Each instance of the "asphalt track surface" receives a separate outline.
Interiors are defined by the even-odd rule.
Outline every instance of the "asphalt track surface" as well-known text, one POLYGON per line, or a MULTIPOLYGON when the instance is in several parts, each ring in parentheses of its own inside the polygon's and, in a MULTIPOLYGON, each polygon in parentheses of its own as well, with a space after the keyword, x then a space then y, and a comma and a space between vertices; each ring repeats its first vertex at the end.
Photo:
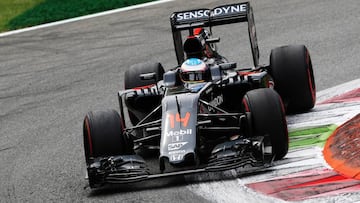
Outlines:
MULTIPOLYGON (((0 202, 46 202, 53 201, 72 202, 77 201, 96 202, 100 201, 135 202, 207 202, 209 201, 189 190, 182 179, 154 181, 129 187, 115 187, 93 191, 86 187, 84 154, 82 144, 82 123, 84 115, 89 111, 109 108, 118 109, 116 93, 123 88, 123 78, 125 69, 133 64, 148 61, 160 61, 168 69, 176 65, 169 23, 169 16, 173 11, 193 8, 208 7, 235 2, 218 0, 198 1, 179 0, 149 7, 32 31, 0 38, 0 202)), ((305 44, 310 50, 316 78, 317 90, 322 90, 360 77, 359 59, 360 47, 360 15, 358 11, 360 4, 358 0, 339 1, 335 0, 299 0, 279 1, 256 0, 251 2, 254 10, 262 63, 268 63, 270 50, 278 46, 289 44, 305 44)), ((235 60, 249 53, 246 29, 237 32, 238 25, 233 25, 216 33, 223 39, 220 46, 225 56, 235 60)))

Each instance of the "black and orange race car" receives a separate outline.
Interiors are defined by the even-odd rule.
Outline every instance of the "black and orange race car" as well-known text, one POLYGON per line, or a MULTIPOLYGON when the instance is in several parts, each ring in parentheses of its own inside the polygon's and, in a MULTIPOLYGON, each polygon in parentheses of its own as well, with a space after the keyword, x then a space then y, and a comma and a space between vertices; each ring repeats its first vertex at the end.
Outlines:
POLYGON ((275 48, 271 52, 269 65, 259 66, 259 55, 253 13, 249 2, 218 6, 213 9, 197 9, 172 13, 170 20, 178 65, 166 72, 160 63, 150 64, 146 63, 132 66, 125 72, 125 90, 118 92, 120 111, 110 110, 89 112, 84 119, 83 132, 85 154, 89 183, 92 188, 99 187, 107 183, 125 183, 176 175, 225 170, 247 166, 257 167, 271 165, 272 161, 281 159, 288 153, 288 137, 286 113, 297 113, 307 111, 313 107, 315 102, 315 85, 310 55, 305 45, 292 45, 275 48), (221 40, 212 36, 211 27, 247 21, 254 66, 250 68, 241 68, 235 63, 229 61, 219 53, 215 45, 221 40), (141 149, 158 151, 158 172, 153 173, 148 167, 145 160, 137 153, 141 149))

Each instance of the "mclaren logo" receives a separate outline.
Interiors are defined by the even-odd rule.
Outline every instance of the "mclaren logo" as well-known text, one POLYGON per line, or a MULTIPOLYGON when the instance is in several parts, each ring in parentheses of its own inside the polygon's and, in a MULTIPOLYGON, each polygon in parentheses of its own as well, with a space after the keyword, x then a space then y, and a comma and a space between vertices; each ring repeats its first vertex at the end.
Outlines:
MULTIPOLYGON (((213 12, 213 16, 218 16, 225 15, 229 14, 234 13, 246 12, 247 8, 247 4, 237 4, 239 5, 234 5, 219 7, 214 9, 213 12)), ((194 19, 206 17, 209 17, 210 11, 211 10, 207 10, 201 9, 203 10, 190 11, 188 12, 178 13, 176 17, 177 17, 177 21, 180 21, 194 19)))

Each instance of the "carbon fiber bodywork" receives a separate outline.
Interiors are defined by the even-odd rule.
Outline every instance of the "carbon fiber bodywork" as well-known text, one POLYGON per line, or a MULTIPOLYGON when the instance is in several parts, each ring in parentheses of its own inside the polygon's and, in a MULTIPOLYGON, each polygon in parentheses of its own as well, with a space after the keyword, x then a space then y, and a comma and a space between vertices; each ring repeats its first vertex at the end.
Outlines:
MULTIPOLYGON (((212 80, 194 83, 187 83, 180 80, 178 66, 165 73, 162 80, 157 81, 150 85, 133 88, 118 92, 120 115, 122 119, 123 136, 134 144, 134 149, 154 149, 159 150, 159 165, 160 173, 156 174, 151 173, 142 157, 138 155, 118 155, 92 158, 88 164, 88 174, 91 187, 99 187, 106 183, 124 183, 185 174, 227 170, 235 168, 250 166, 255 169, 269 166, 272 162, 274 156, 266 134, 259 136, 252 134, 251 114, 245 111, 243 104, 243 97, 250 90, 261 88, 272 88, 274 82, 269 73, 269 66, 258 66, 258 60, 259 56, 252 10, 248 2, 222 6, 212 9, 199 9, 174 13, 170 18, 177 58, 180 65, 185 59, 180 31, 191 30, 200 27, 208 27, 231 23, 248 22, 249 26, 249 33, 254 62, 254 68, 246 69, 237 68, 236 63, 230 63, 224 58, 219 55, 213 58, 206 58, 202 59, 209 68, 212 80), (168 166, 178 169, 174 171, 168 171, 168 166)), ((155 78, 154 73, 145 73, 137 76, 144 80, 151 80, 155 78)), ((205 43, 217 43, 217 39, 208 39, 205 43)))

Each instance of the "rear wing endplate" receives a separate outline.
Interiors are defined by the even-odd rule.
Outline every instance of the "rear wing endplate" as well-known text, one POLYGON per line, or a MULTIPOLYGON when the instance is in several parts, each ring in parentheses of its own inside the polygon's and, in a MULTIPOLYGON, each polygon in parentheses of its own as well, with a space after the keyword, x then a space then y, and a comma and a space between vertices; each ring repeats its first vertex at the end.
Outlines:
POLYGON ((243 22, 248 22, 248 29, 251 47, 253 58, 254 66, 258 66, 259 60, 259 51, 257 41, 256 32, 253 14, 252 9, 249 2, 242 3, 232 4, 219 6, 212 9, 199 9, 176 12, 173 13, 170 18, 174 42, 175 49, 178 62, 180 65, 184 60, 184 56, 182 40, 181 35, 181 31, 186 30, 192 29, 198 27, 209 27, 228 24, 243 22))

